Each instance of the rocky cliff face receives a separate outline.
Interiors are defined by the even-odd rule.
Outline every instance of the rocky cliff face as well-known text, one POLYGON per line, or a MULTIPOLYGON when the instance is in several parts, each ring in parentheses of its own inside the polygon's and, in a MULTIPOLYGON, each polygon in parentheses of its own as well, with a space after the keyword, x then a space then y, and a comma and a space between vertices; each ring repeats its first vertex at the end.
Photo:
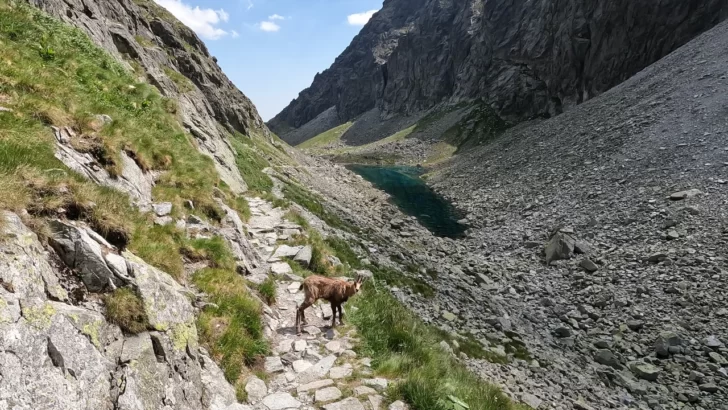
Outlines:
POLYGON ((313 84, 269 123, 270 128, 291 143, 298 143, 315 135, 316 127, 310 132, 290 133, 333 107, 336 112, 335 126, 373 109, 377 110, 381 119, 410 114, 430 108, 442 101, 457 101, 482 98, 504 118, 516 121, 538 116, 551 116, 604 92, 675 49, 725 17, 728 5, 725 0, 661 1, 630 2, 626 1, 565 2, 513 0, 426 1, 388 0, 329 69, 314 78, 313 84))
POLYGON ((203 43, 190 29, 183 25, 170 14, 150 0, 103 0, 99 1, 79 0, 28 0, 31 4, 64 21, 73 24, 83 30, 100 46, 107 50, 121 61, 138 68, 138 72, 159 89, 163 95, 177 100, 183 125, 196 139, 201 151, 215 160, 216 167, 222 178, 234 191, 243 192, 247 188, 235 165, 233 150, 225 139, 226 132, 238 132, 248 135, 254 132, 267 134, 267 130, 251 101, 237 89, 222 71, 203 43))

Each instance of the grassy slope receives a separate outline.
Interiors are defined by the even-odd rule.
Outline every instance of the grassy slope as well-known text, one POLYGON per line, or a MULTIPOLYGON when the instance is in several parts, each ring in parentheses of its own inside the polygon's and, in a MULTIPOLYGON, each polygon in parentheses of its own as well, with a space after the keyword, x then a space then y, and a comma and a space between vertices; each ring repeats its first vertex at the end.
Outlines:
MULTIPOLYGON (((225 242, 219 238, 190 240, 174 226, 154 226, 150 215, 139 214, 129 203, 129 198, 119 192, 93 184, 68 169, 54 157, 55 142, 50 125, 72 127, 80 137, 72 143, 77 149, 92 153, 113 176, 120 172, 120 152, 124 150, 132 155, 144 169, 163 171, 153 191, 154 200, 174 202, 174 216, 181 216, 183 200, 192 200, 198 213, 214 224, 222 214, 213 197, 222 195, 229 205, 245 214, 247 206, 243 198, 235 198, 218 177, 211 160, 198 152, 193 141, 177 122, 174 102, 161 97, 154 87, 136 81, 133 76, 78 30, 62 24, 24 4, 0 0, 0 105, 13 111, 0 114, 0 209, 28 210, 27 223, 42 236, 45 218, 56 217, 85 220, 115 244, 128 247, 148 262, 166 271, 180 281, 185 281, 183 258, 206 261, 209 267, 197 273, 191 280, 208 294, 216 306, 203 311, 198 322, 201 339, 221 365, 228 379, 241 390, 245 365, 255 362, 269 350, 262 332, 259 303, 251 296, 242 278, 235 271, 234 260, 225 242), (96 114, 108 114, 114 121, 105 125, 96 119, 96 114)), ((270 189, 270 180, 262 176, 261 168, 268 165, 262 155, 273 156, 275 149, 263 146, 260 139, 239 136, 236 141, 241 146, 239 167, 249 184, 260 190, 270 189)), ((138 297, 128 290, 119 290, 106 298, 109 318, 131 332, 144 331, 146 321, 129 307, 138 306, 138 297)))
POLYGON ((305 141, 296 147, 303 149, 319 148, 324 147, 334 142, 339 141, 341 137, 353 124, 351 121, 346 123, 338 126, 322 133, 310 139, 305 141))

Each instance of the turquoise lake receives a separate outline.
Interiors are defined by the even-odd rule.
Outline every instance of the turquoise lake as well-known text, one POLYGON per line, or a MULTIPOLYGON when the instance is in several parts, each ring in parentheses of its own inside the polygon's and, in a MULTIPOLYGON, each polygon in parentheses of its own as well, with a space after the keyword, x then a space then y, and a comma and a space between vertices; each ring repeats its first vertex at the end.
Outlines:
POLYGON ((461 218, 454 206, 428 186, 420 176, 423 172, 420 168, 404 166, 378 166, 353 164, 346 167, 352 171, 360 175, 378 188, 388 193, 391 197, 393 202, 403 213, 416 217, 418 221, 436 236, 456 238, 462 236, 468 227, 457 222, 461 218))

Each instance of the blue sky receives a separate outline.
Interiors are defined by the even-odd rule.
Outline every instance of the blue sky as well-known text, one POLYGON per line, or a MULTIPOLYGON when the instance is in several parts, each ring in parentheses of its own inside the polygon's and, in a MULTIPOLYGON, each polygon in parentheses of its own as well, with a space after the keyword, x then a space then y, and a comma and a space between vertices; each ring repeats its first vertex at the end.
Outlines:
POLYGON ((218 63, 229 77, 255 104, 264 120, 268 120, 282 110, 300 91, 309 86, 315 74, 328 68, 361 29, 373 12, 381 8, 382 0, 155 0, 196 32, 206 43, 212 55, 218 57, 218 63))

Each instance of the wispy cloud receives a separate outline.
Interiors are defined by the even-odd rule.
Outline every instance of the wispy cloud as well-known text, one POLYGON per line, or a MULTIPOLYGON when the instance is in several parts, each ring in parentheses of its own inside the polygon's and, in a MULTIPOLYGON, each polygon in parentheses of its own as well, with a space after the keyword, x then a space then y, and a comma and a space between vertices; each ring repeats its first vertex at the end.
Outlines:
POLYGON ((249 10, 253 8, 254 6, 254 4, 252 0, 247 0, 247 10, 249 10))
POLYGON ((267 32, 275 32, 279 31, 281 27, 277 24, 271 21, 262 21, 256 26, 258 26, 260 30, 267 32))
POLYGON ((193 7, 179 0, 153 0, 158 4, 166 9, 182 22, 193 30, 204 39, 215 40, 231 34, 217 26, 220 24, 229 20, 229 14, 222 9, 218 10, 207 8, 202 9, 198 6, 193 7))
POLYGON ((347 16, 348 24, 355 26, 362 26, 366 24, 370 19, 378 10, 370 10, 365 12, 352 14, 347 16))
POLYGON ((237 38, 239 37, 239 33, 237 31, 233 30, 232 29, 231 34, 232 38, 237 38))
POLYGON ((272 20, 285 20, 286 18, 278 14, 274 14, 270 16, 269 15, 268 20, 274 21, 272 20))

